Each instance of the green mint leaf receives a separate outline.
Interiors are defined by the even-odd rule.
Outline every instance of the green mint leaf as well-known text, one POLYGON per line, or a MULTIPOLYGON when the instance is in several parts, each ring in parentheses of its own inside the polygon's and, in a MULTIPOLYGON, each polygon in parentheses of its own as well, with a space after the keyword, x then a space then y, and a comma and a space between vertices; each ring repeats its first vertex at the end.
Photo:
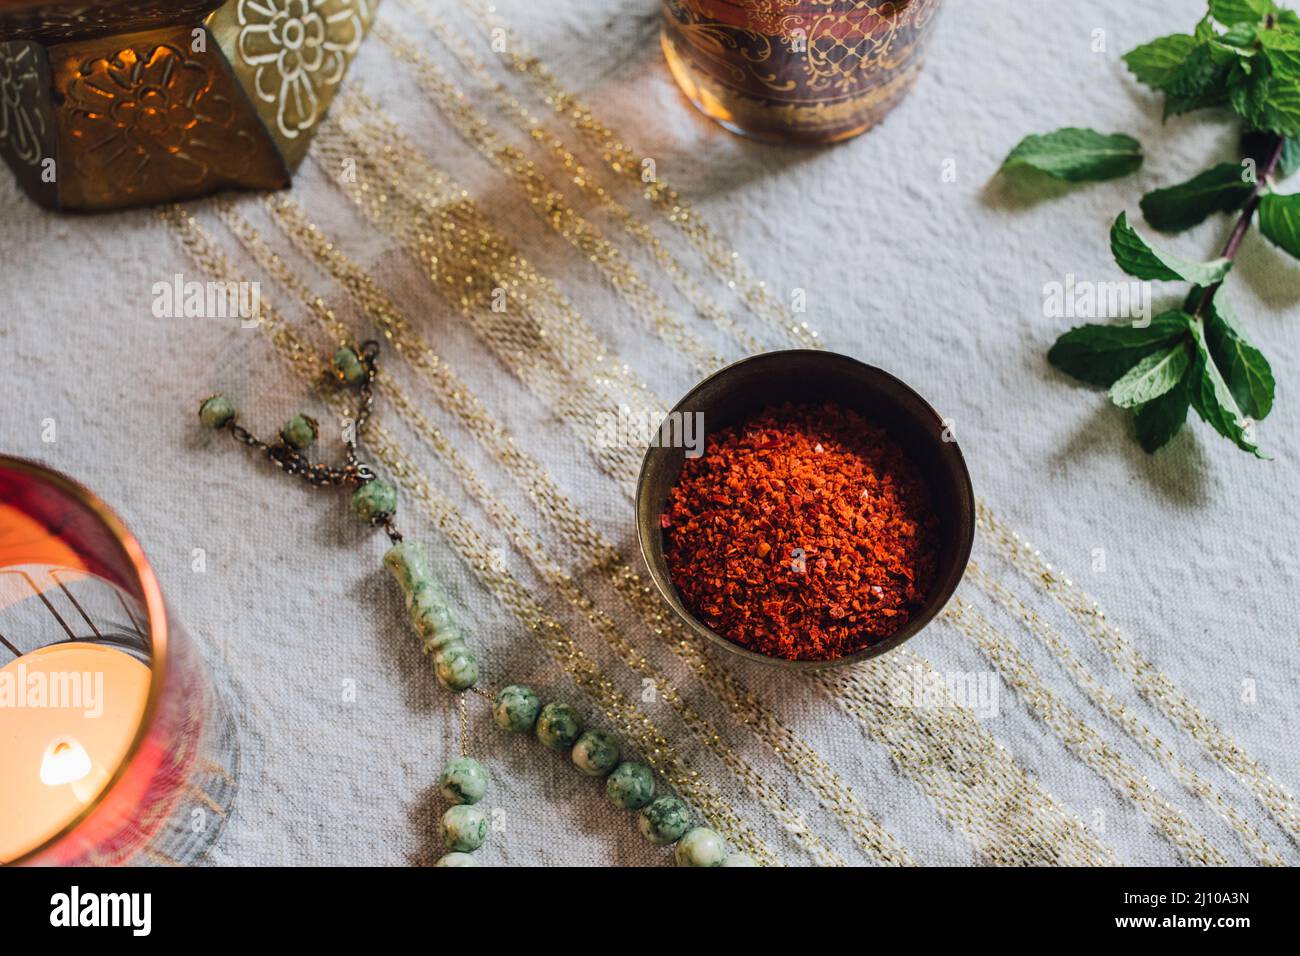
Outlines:
POLYGON ((1209 8, 1210 14, 1216 21, 1225 26, 1230 27, 1240 23, 1249 23, 1255 26, 1269 14, 1277 12, 1277 8, 1271 0, 1210 0, 1209 8))
POLYGON ((1285 137, 1300 137, 1300 74, 1289 74, 1279 71, 1279 61, 1265 57, 1252 61, 1252 70, 1246 72, 1241 61, 1231 69, 1228 78, 1228 99, 1233 108, 1252 129, 1274 132, 1285 137))
POLYGON ((1275 76, 1270 81, 1264 102, 1263 127, 1286 137, 1300 137, 1300 77, 1290 78, 1275 76))
POLYGON ((1282 78, 1289 78, 1294 83, 1300 75, 1300 35, 1286 33, 1276 30, 1259 31, 1258 39, 1265 57, 1272 68, 1275 76, 1282 78))
POLYGON ((1260 351, 1247 341, 1225 293, 1225 287, 1220 287, 1213 297, 1209 315, 1205 321, 1205 335, 1210 354, 1225 380, 1229 389, 1242 412, 1257 420, 1263 420, 1270 412, 1274 401, 1275 381, 1269 363, 1260 351))
POLYGON ((1190 393, 1187 375, 1166 393, 1139 408, 1135 417, 1137 438, 1143 449, 1149 453, 1153 453, 1172 439, 1182 427, 1186 419, 1190 403, 1190 393))
POLYGON ((1129 325, 1088 325, 1074 328, 1060 336, 1048 353, 1048 360, 1055 367, 1077 379, 1094 385, 1111 386, 1132 367, 1147 356, 1186 337, 1189 317, 1180 311, 1172 311, 1156 317, 1144 329, 1129 325))
POLYGON ((1105 135, 1089 129, 1064 128, 1048 134, 1027 136, 1012 150, 1002 165, 1002 170, 1018 167, 1031 167, 1059 179, 1073 182, 1106 180, 1131 173, 1141 166, 1143 159, 1141 147, 1137 140, 1122 134, 1105 135))
POLYGON ((1124 62, 1139 81, 1155 89, 1163 90, 1173 74, 1198 44, 1198 39, 1190 35, 1174 34, 1156 40, 1138 47, 1123 56, 1124 62))
POLYGON ((1126 273, 1140 279, 1173 281, 1182 280, 1198 285, 1209 286, 1221 281, 1231 268, 1232 261, 1222 258, 1207 262, 1188 260, 1154 249, 1128 224, 1126 213, 1121 213, 1111 228, 1111 248, 1116 262, 1126 273))
POLYGON ((1258 27, 1250 23, 1237 23, 1226 32, 1218 37, 1218 42, 1237 49, 1241 55, 1254 56, 1254 46, 1258 41, 1258 27))
POLYGON ((1165 350, 1152 353, 1143 358, 1109 388, 1109 397, 1114 404, 1123 408, 1133 408, 1156 399, 1181 382, 1191 361, 1187 341, 1179 341, 1165 350))
POLYGON ((1198 109, 1222 105, 1228 101, 1230 77, 1234 68, 1241 69, 1238 52, 1212 40, 1204 40, 1195 46, 1180 65, 1168 75, 1163 88, 1166 93, 1164 118, 1198 109))
POLYGON ((1214 212, 1231 212, 1241 207, 1253 192, 1254 184, 1243 180, 1244 167, 1240 164, 1224 163, 1215 166, 1187 182, 1148 193, 1141 201, 1141 207, 1146 220, 1154 227, 1164 232, 1177 232, 1198 224, 1214 212))
POLYGON ((1201 418, 1217 431, 1234 442, 1239 448, 1253 453, 1258 457, 1264 457, 1247 431, 1245 422, 1236 401, 1209 352, 1204 332, 1199 323, 1192 323, 1192 329, 1196 352, 1190 379, 1191 404, 1201 418))
POLYGON ((1229 103, 1234 111, 1244 120, 1249 128, 1255 130, 1266 130, 1265 108, 1271 77, 1266 63, 1254 63, 1248 72, 1243 64, 1239 63, 1230 70, 1228 81, 1229 103))
POLYGON ((1296 258, 1300 258, 1300 194, 1290 195, 1282 195, 1271 193, 1262 197, 1259 206, 1259 224, 1261 232, 1272 242, 1296 258))

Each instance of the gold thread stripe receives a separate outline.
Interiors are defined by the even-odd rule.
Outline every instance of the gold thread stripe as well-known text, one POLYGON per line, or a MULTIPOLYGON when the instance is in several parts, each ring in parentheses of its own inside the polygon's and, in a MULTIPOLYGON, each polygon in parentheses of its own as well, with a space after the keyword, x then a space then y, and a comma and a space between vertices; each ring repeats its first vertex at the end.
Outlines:
POLYGON ((523 78, 538 98, 567 121, 571 128, 590 144, 611 171, 638 187, 648 201, 675 227, 684 233, 716 274, 728 287, 737 291, 754 315, 804 348, 821 348, 817 333, 778 300, 764 282, 755 278, 736 252, 728 248, 707 223, 700 218, 692 204, 657 173, 655 181, 643 184, 641 159, 624 144, 616 132, 597 117, 595 113, 565 89, 496 12, 494 8, 477 0, 466 0, 461 5, 472 13, 488 36, 498 29, 505 42, 498 52, 512 70, 523 78))
MULTIPOLYGON (((768 865, 780 864, 779 859, 712 787, 677 752, 651 719, 622 694, 563 629, 504 567, 492 560, 491 550, 453 504, 427 481, 384 426, 372 419, 366 439, 373 454, 412 497, 421 503, 431 521, 454 546, 482 584, 534 635, 583 690, 599 703, 607 718, 625 738, 634 742, 644 759, 700 810, 707 820, 734 844, 768 865)), ((171 206, 159 211, 193 260, 216 280, 235 281, 239 280, 225 255, 192 215, 179 207, 171 206)), ((259 325, 281 356, 307 383, 315 385, 328 377, 328 366, 305 345, 263 296, 259 325)), ((349 413, 339 394, 324 391, 320 397, 340 415, 349 413)))
POLYGON ((1238 835, 1258 862, 1272 866, 1286 865, 1284 859, 1265 841, 1256 828, 1225 800, 1215 787, 1182 762, 1168 745, 1163 741, 1130 709, 1097 680, 1063 639, 1031 608, 972 561, 967 568, 966 576, 999 605, 1018 618, 1027 631, 1057 656, 1080 687, 1094 704, 1160 763, 1185 789, 1204 800, 1238 835))
POLYGON ((956 596, 945 612, 945 618, 976 645, 998 669, 1007 685, 1016 691, 1042 722, 1054 732, 1065 746, 1103 779, 1121 796, 1130 799, 1155 827, 1171 841, 1185 861, 1198 865, 1228 865, 1228 859, 1214 847, 1180 809, 1169 803, 1149 781, 1090 725, 1080 718, 1063 699, 1048 687, 1028 660, 1010 640, 962 598, 956 596))
MULTIPOLYGON (((610 357, 585 320, 553 285, 512 248, 509 242, 489 224, 467 194, 418 157, 398 131, 372 117, 356 132, 330 123, 317 134, 313 152, 324 161, 354 160, 359 170, 371 172, 337 184, 370 221, 399 243, 425 270, 446 298, 458 306, 476 333, 523 384, 543 397, 554 416, 590 446, 601 469, 623 484, 635 480, 641 456, 625 445, 592 446, 591 436, 603 434, 621 405, 640 420, 659 421, 667 409, 625 366, 610 357), (505 295, 509 306, 504 312, 492 311, 497 289, 505 295)), ((346 96, 339 118, 352 115, 346 96)))
MULTIPOLYGON (((369 195, 377 208, 390 217, 396 216, 400 218, 401 205, 397 198, 395 190, 397 183, 409 183, 419 178, 418 174, 414 176, 407 167, 402 167, 395 171, 390 171, 385 175, 395 192, 376 194, 372 188, 362 194, 369 195)), ((976 753, 986 751, 988 742, 979 738, 980 730, 972 723, 958 723, 951 726, 953 731, 968 735, 967 745, 970 752, 976 753), (973 727, 976 735, 970 736, 973 727)), ((417 162, 418 155, 408 148, 402 151, 408 162, 417 162)), ((1012 830, 1004 829, 1001 836, 1005 840, 1015 840, 1016 836, 1012 830)), ((396 151, 385 148, 378 155, 390 156, 396 151)), ((399 235, 405 231, 399 227, 394 229, 390 222, 388 228, 399 235)), ((374 136, 367 136, 365 141, 373 141, 374 136)), ((473 256, 470 256, 471 263, 479 260, 473 256)), ((353 143, 353 149, 359 147, 360 143, 353 143)), ((396 133, 385 134, 391 139, 396 133)), ((426 169, 421 175, 429 176, 426 169)))
POLYGON ((900 771, 917 783, 943 817, 968 838, 986 861, 1000 865, 1118 865, 1114 850, 1102 843, 1073 812, 1058 802, 1001 744, 979 725, 972 713, 955 701, 929 663, 902 648, 855 666, 822 673, 815 677, 842 712, 854 719, 868 737, 883 745, 900 771), (926 686, 930 695, 920 702, 910 695, 913 686, 926 686))
MULTIPOLYGON (((841 820, 864 851, 880 862, 899 864, 909 862, 906 852, 860 804, 849 789, 812 748, 781 723, 774 713, 704 656, 698 639, 679 625, 673 626, 659 601, 612 544, 586 520, 535 459, 518 447, 489 416, 464 383, 455 377, 411 330, 394 303, 287 199, 271 203, 275 217, 295 244, 352 295, 358 306, 375 320, 400 354, 420 370, 445 407, 450 408, 540 507, 541 513, 563 533, 567 553, 593 556, 593 566, 641 614, 658 638, 666 642, 728 706, 731 712, 782 758, 841 820)), ((653 677, 670 704, 677 693, 661 675, 653 674, 644 658, 627 648, 619 653, 640 674, 653 677)), ((392 400, 409 405, 409 400, 393 389, 392 400)), ((428 425, 412 421, 418 431, 428 432, 428 425)), ((803 829, 787 820, 793 834, 803 829)), ((782 806, 776 798, 768 798, 772 806, 782 806)), ((707 740, 719 741, 711 729, 707 740)), ((282 283, 298 281, 290 275, 282 283)), ((300 287, 300 297, 311 294, 300 287)), ((758 777, 757 790, 765 786, 758 777)))
POLYGON ((604 236, 598 226, 577 213, 561 192, 554 188, 520 149, 502 141, 478 110, 432 59, 404 40, 385 23, 377 23, 374 32, 396 59, 410 66, 419 87, 444 114, 463 138, 524 191, 530 206, 544 222, 579 251, 633 307, 638 316, 660 337, 683 352, 700 373, 709 373, 725 364, 724 359, 692 333, 646 282, 618 248, 604 236))
POLYGON ((640 219, 601 184, 559 136, 547 131, 540 119, 535 116, 501 83, 493 78, 485 63, 473 52, 463 38, 451 32, 444 21, 436 18, 423 6, 409 7, 475 81, 492 95, 502 113, 524 134, 544 147, 564 169, 572 185, 617 221, 626 233, 638 243, 671 278, 675 286, 698 313, 728 333, 748 355, 764 350, 762 344, 742 326, 733 320, 705 291, 686 268, 644 221, 640 219))
POLYGON ((1140 695, 1194 739, 1214 761, 1246 786, 1294 841, 1300 846, 1300 814, 1293 796, 1184 695, 1171 679, 1147 660, 1118 628, 1112 625, 1093 598, 1054 569, 1041 555, 980 502, 977 513, 978 525, 992 537, 1004 559, 1047 593, 1076 620, 1120 671, 1133 683, 1140 695))
MULTIPOLYGON (((711 724, 686 703, 667 680, 634 647, 609 616, 599 609, 570 576, 547 557, 551 552, 489 490, 455 445, 420 413, 406 394, 386 375, 378 377, 379 392, 409 424, 446 461, 489 516, 503 528, 541 576, 580 612, 615 653, 635 672, 651 681, 687 726, 743 782, 820 864, 836 866, 844 863, 769 784, 724 741, 711 724)), ((424 342, 409 336, 406 320, 385 293, 306 218, 299 207, 288 199, 266 201, 285 232, 345 289, 365 289, 367 294, 353 299, 379 326, 384 335, 435 389, 441 402, 500 459, 506 437, 458 377, 424 342)), ((320 324, 342 343, 356 338, 322 299, 314 295, 229 203, 222 203, 222 218, 251 256, 315 316, 320 324)), ((540 475, 539 463, 522 458, 525 454, 511 444, 514 454, 540 475)), ((566 500, 555 505, 573 511, 566 500)))

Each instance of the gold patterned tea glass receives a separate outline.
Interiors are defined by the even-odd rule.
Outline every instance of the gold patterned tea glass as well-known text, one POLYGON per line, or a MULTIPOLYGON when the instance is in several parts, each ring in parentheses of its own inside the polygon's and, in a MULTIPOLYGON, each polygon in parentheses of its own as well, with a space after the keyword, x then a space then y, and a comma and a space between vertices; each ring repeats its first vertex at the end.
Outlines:
POLYGON ((732 131, 764 141, 813 144, 838 141, 858 135, 878 123, 909 90, 918 73, 940 0, 664 0, 662 43, 671 70, 680 87, 699 109, 732 131))

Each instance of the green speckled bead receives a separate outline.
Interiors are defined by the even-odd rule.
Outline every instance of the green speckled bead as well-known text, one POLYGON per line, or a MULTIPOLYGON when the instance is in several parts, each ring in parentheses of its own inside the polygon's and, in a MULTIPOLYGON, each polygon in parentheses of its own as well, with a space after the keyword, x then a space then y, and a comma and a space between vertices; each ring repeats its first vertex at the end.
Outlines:
POLYGON ((458 852, 453 852, 445 855, 436 862, 435 867, 479 867, 480 865, 474 856, 468 853, 458 852))
POLYGON ((473 654, 461 643, 453 643, 434 653, 435 677, 444 687, 457 692, 465 690, 477 683, 479 676, 478 662, 473 654))
POLYGON ((422 647, 425 653, 435 655, 449 647, 456 645, 465 646, 463 634, 459 628, 454 625, 444 630, 436 631, 430 636, 423 638, 422 647))
MULTIPOLYGON (((410 608, 410 615, 413 627, 423 638, 432 638, 443 635, 459 637, 460 633, 447 604, 438 605, 430 603, 410 608)), ((446 643, 445 637, 440 643, 446 643)))
POLYGON ((300 451, 309 448, 317 439, 319 432, 318 423, 312 418, 306 415, 298 414, 291 418, 281 429, 280 435, 285 444, 300 451))
POLYGON ((614 805, 622 809, 637 810, 647 805, 653 797, 655 788, 653 775, 649 768, 638 762, 622 762, 607 779, 607 796, 614 805))
POLYGON ((538 696, 531 688, 521 685, 511 685, 502 689, 498 694, 492 707, 492 711, 495 722, 503 730, 524 733, 531 731, 536 721, 541 705, 538 696))
POLYGON ((385 554, 383 561, 398 583, 407 599, 407 607, 411 607, 411 596, 419 583, 430 580, 430 571, 427 555, 422 545, 415 541, 405 540, 392 546, 385 554))
POLYGON ((431 576, 427 554, 417 541, 401 541, 385 552, 384 563, 402 589, 413 627, 422 639, 422 646, 425 653, 433 654, 453 644, 463 644, 463 635, 453 618, 446 593, 431 576))
POLYGON ((461 852, 470 852, 480 847, 486 838, 488 831, 488 821, 482 810, 473 805, 457 805, 448 809, 441 819, 441 829, 444 841, 450 850, 461 852))
POLYGON ((727 855, 727 848, 722 838, 714 830, 704 827, 696 827, 685 833, 677 843, 673 853, 678 867, 718 867, 722 865, 727 855))
POLYGON ((619 762, 620 752, 619 744, 613 736, 598 730, 588 730, 580 736, 571 751, 571 758, 576 767, 583 773, 592 776, 603 776, 611 772, 619 762))
POLYGON ((199 413, 200 420, 204 426, 215 429, 223 428, 234 419, 236 412, 234 405, 227 397, 221 394, 217 394, 206 399, 200 404, 199 413))
POLYGON ((535 727, 535 732, 539 741, 548 748, 559 751, 570 749, 582 733, 583 723, 581 716, 573 707, 561 702, 551 702, 541 709, 535 727))
POLYGON ((433 653, 433 663, 436 665, 442 661, 458 654, 467 652, 468 649, 463 641, 456 640, 448 643, 433 653))
POLYGON ((350 347, 344 347, 335 352, 333 359, 333 366, 339 378, 348 385, 360 383, 366 376, 366 369, 358 353, 350 347))
POLYGON ((354 511, 364 522, 381 523, 393 515, 397 508, 397 497, 395 488, 389 482, 375 478, 361 485, 354 492, 351 499, 354 511))
POLYGON ((454 804, 476 804, 484 797, 489 784, 489 777, 487 771, 478 761, 468 757, 460 757, 450 762, 442 772, 438 782, 440 791, 444 797, 454 804))
POLYGON ((733 853, 726 856, 721 865, 723 867, 758 867, 757 861, 749 855, 744 853, 733 853))
POLYGON ((666 795, 654 800, 640 812, 638 824, 641 833, 651 843, 658 846, 668 845, 681 838, 690 826, 689 812, 685 804, 676 796, 666 795))

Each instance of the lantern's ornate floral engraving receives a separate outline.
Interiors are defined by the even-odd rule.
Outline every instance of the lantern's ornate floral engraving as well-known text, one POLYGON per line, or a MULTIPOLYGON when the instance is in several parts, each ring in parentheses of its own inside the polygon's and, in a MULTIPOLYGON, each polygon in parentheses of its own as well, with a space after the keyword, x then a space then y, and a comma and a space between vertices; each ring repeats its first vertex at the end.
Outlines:
POLYGON ((322 93, 340 82, 353 55, 359 47, 372 13, 370 0, 238 0, 238 56, 254 70, 254 92, 263 102, 276 104, 276 128, 286 139, 295 139, 319 120, 329 97, 322 93))
POLYGON ((36 202, 49 208, 90 211, 188 199, 231 186, 273 190, 289 184, 375 17, 380 0, 0 0, 0 160, 12 169, 20 187, 36 202))
POLYGON ((126 48, 109 57, 98 57, 83 64, 67 84, 63 109, 69 134, 82 145, 75 153, 77 165, 101 169, 108 174, 106 186, 131 194, 154 178, 180 186, 197 186, 212 172, 234 177, 246 166, 257 148, 253 138, 244 130, 230 129, 238 110, 228 97, 215 91, 209 65, 189 57, 185 51, 169 43, 150 47, 126 48))
POLYGON ((24 43, 0 43, 0 142, 4 142, 18 162, 30 165, 37 165, 43 157, 42 141, 46 131, 45 117, 39 105, 38 88, 40 81, 36 66, 37 47, 24 43))

